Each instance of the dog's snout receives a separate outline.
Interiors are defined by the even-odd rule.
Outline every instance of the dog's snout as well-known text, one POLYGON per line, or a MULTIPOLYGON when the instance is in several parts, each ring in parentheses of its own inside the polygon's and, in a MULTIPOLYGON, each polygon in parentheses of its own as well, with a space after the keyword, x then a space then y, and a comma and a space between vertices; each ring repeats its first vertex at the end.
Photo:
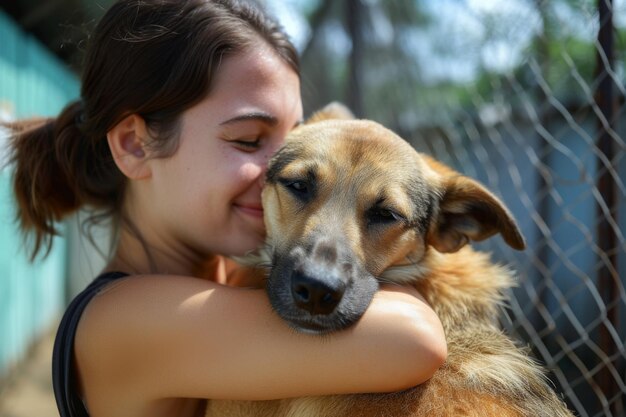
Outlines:
POLYGON ((331 264, 337 263, 338 256, 337 249, 334 245, 326 243, 327 244, 319 244, 314 248, 313 255, 314 259, 331 264))
POLYGON ((345 284, 339 281, 333 283, 320 280, 297 271, 292 274, 292 284, 291 288, 293 297, 297 306, 308 311, 312 314, 317 315, 327 315, 332 313, 341 300, 345 290, 345 284))

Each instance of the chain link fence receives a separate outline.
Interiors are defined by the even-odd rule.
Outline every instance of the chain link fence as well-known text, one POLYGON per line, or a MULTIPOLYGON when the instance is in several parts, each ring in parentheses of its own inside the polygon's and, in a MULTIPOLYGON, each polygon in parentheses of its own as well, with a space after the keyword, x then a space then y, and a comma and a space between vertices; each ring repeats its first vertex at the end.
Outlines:
POLYGON ((506 2, 441 0, 436 2, 372 1, 345 0, 341 2, 322 1, 309 17, 312 37, 303 48, 303 93, 309 112, 331 100, 345 100, 359 115, 385 123, 421 150, 482 181, 505 201, 520 223, 529 247, 519 254, 507 248, 499 238, 479 245, 500 262, 510 263, 520 277, 502 321, 504 328, 531 346, 535 355, 549 370, 549 378, 577 416, 624 416, 626 399, 626 293, 624 289, 626 278, 626 154, 624 116, 624 70, 626 47, 626 4, 622 1, 511 0, 506 2))

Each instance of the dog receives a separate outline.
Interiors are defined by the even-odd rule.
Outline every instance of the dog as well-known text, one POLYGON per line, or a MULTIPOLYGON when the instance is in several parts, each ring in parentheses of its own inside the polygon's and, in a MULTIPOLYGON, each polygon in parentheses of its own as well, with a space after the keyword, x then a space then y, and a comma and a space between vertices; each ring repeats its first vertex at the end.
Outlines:
POLYGON ((450 416, 529 416, 564 417, 573 415, 549 386, 542 370, 523 348, 516 345, 498 326, 498 314, 507 290, 514 283, 511 271, 490 261, 488 255, 473 250, 468 244, 500 234, 507 244, 518 251, 524 249, 525 242, 512 215, 500 200, 479 183, 416 151, 405 141, 377 123, 365 120, 353 120, 348 110, 337 104, 332 104, 314 115, 289 135, 285 145, 269 163, 263 195, 268 240, 253 262, 271 265, 265 287, 273 308, 290 326, 302 332, 326 334, 343 329, 353 324, 361 317, 381 282, 414 285, 436 312, 443 324, 448 346, 447 361, 428 382, 399 393, 341 395, 268 401, 209 401, 206 417, 249 416, 317 417, 450 416))

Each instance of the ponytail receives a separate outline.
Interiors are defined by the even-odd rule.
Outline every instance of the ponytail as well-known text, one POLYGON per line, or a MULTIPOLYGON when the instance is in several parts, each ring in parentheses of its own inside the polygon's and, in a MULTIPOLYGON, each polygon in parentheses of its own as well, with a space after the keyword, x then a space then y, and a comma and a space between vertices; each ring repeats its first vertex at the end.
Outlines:
POLYGON ((120 206, 123 189, 124 177, 114 164, 107 142, 105 137, 89 138, 80 129, 83 110, 82 102, 78 101, 67 106, 56 119, 40 119, 18 123, 11 126, 12 131, 10 163, 15 167, 13 183, 18 205, 17 219, 23 232, 34 234, 31 261, 43 250, 46 256, 51 248, 53 236, 58 234, 56 223, 85 205, 115 213, 120 206))

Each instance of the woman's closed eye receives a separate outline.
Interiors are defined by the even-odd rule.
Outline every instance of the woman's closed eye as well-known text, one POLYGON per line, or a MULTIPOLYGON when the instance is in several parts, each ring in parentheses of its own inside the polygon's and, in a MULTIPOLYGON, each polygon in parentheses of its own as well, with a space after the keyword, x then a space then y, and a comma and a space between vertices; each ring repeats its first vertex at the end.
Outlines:
POLYGON ((261 144, 261 139, 260 135, 255 137, 250 137, 228 140, 234 144, 238 147, 244 150, 249 151, 257 150, 261 144))

